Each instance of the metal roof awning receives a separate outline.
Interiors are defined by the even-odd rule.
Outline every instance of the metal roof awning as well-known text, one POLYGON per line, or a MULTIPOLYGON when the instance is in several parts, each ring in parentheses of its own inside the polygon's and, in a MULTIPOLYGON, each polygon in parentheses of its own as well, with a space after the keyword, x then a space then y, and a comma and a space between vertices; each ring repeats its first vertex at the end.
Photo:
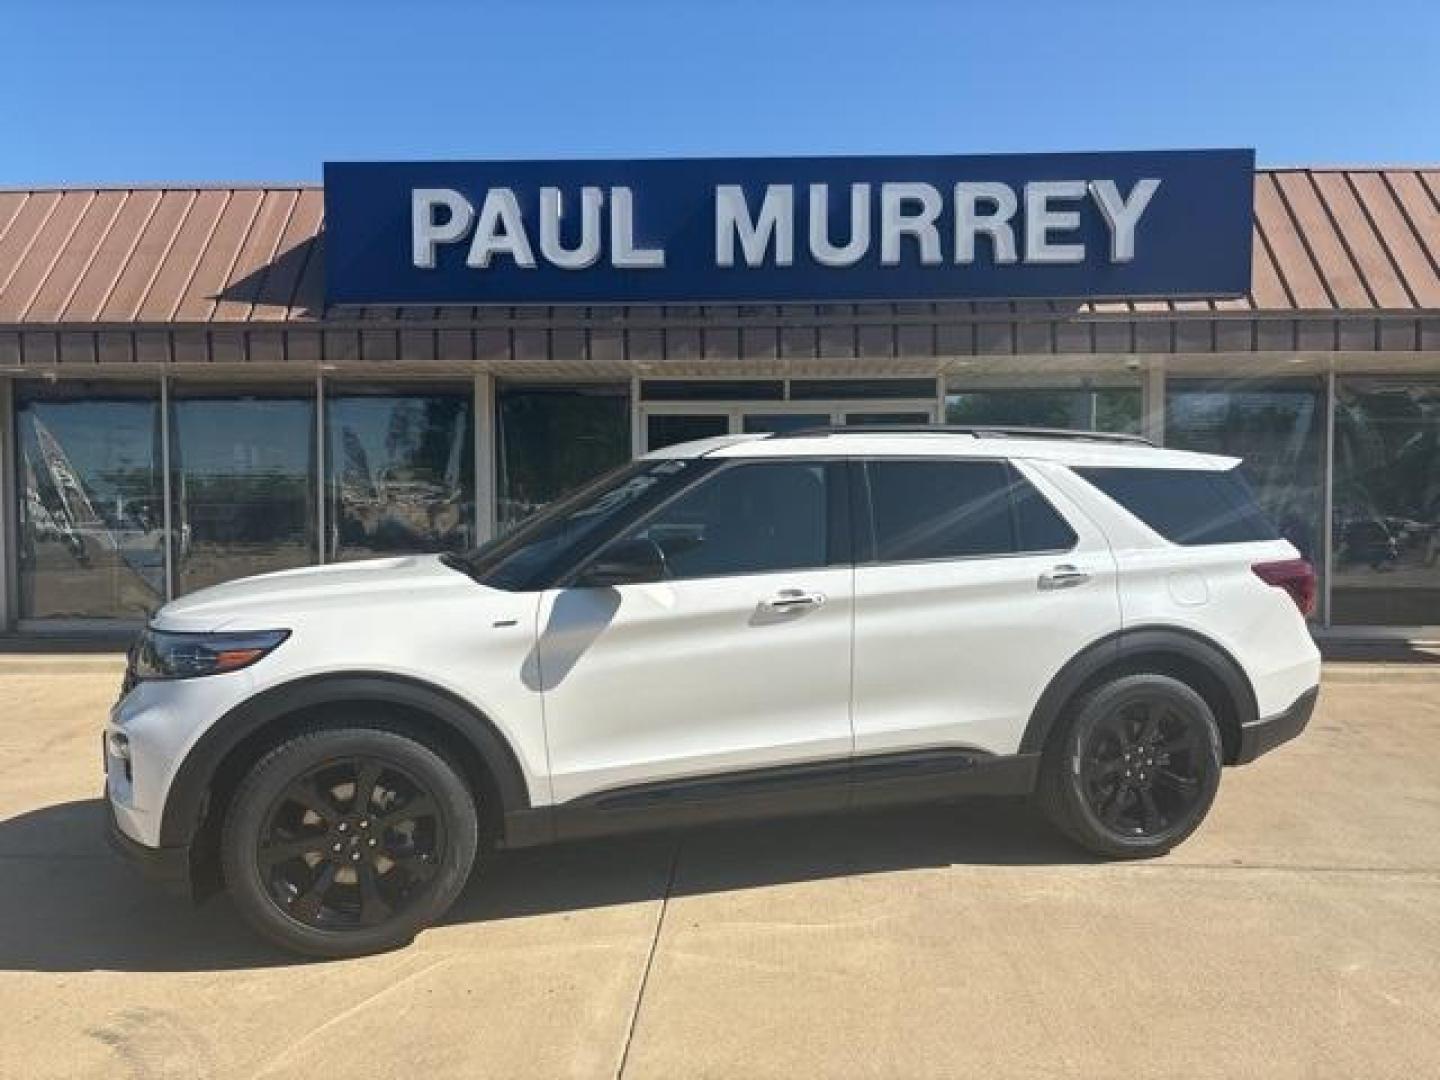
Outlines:
POLYGON ((0 191, 0 369, 115 362, 275 364, 425 362, 504 367, 528 361, 578 372, 653 363, 876 360, 899 366, 961 356, 1440 350, 1440 168, 1260 169, 1255 176, 1253 280, 1250 295, 1234 299, 706 306, 324 308, 323 192, 311 186, 201 187, 0 191))

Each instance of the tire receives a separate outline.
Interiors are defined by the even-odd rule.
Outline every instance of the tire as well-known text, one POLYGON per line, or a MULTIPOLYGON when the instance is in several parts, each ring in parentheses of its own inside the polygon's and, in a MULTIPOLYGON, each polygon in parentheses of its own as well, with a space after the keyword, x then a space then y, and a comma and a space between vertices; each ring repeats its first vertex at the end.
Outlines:
POLYGON ((220 842, 225 885, 242 916, 262 935, 283 948, 311 956, 334 958, 364 955, 402 946, 445 913, 466 883, 479 849, 479 823, 474 796, 456 768, 434 749, 395 729, 356 726, 310 730, 292 737, 264 755, 244 778, 229 807, 220 842), (368 798, 359 800, 361 784, 368 785, 368 798))
POLYGON ((1220 734, 1212 709, 1196 691, 1179 680, 1159 674, 1133 674, 1105 683, 1076 699, 1042 757, 1036 798, 1042 811, 1061 832, 1092 853, 1109 858, 1131 859, 1161 856, 1188 837, 1204 820, 1217 792, 1223 761, 1220 734))

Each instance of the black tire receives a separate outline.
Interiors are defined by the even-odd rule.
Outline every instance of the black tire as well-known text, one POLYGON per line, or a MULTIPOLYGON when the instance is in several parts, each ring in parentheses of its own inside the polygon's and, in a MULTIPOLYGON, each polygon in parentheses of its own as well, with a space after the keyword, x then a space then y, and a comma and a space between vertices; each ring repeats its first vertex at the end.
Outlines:
POLYGON ((1193 688, 1169 676, 1142 673, 1124 676, 1094 688, 1075 701, 1043 754, 1036 796, 1041 810, 1061 832, 1089 851, 1108 858, 1133 859, 1162 855, 1187 838, 1202 823, 1216 795, 1223 762, 1220 734, 1211 708, 1193 688))
POLYGON ((288 950, 319 957, 354 957, 402 946, 445 913, 467 881, 479 849, 479 824, 474 796, 456 768, 436 750, 397 730, 359 726, 310 730, 293 736, 264 755, 243 780, 228 810, 222 834, 221 855, 226 887, 241 914, 266 938, 288 950), (362 781, 369 796, 360 802, 362 781))

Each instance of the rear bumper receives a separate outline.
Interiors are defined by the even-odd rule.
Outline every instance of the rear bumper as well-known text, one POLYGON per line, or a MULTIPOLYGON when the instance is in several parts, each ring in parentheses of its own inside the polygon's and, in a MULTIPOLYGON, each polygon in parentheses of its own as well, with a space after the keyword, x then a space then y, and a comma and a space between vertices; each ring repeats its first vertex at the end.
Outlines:
POLYGON ((1319 691, 1318 684, 1304 693, 1282 712, 1242 726, 1239 750, 1235 763, 1244 764, 1252 761, 1261 755, 1298 736, 1307 726, 1315 708, 1319 691))
POLYGON ((152 848, 138 842, 123 832, 118 823, 113 805, 107 795, 105 799, 107 840, 112 848, 140 871, 142 875, 170 892, 194 900, 195 894, 191 869, 191 852, 189 846, 152 848))

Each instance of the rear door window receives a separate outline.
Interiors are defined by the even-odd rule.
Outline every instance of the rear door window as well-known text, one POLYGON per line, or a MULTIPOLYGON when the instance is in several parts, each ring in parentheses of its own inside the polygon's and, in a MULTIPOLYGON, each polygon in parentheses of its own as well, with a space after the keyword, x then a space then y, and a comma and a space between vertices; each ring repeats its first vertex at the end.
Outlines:
POLYGON ((1200 545, 1278 540, 1279 533, 1258 505, 1237 467, 1228 471, 1099 467, 1086 467, 1073 470, 1166 539, 1180 545, 1200 545))
POLYGON ((1027 480, 1005 462, 944 459, 878 459, 865 463, 872 514, 874 560, 880 562, 922 561, 1067 550, 1076 544, 1076 535, 1068 524, 1027 480))

